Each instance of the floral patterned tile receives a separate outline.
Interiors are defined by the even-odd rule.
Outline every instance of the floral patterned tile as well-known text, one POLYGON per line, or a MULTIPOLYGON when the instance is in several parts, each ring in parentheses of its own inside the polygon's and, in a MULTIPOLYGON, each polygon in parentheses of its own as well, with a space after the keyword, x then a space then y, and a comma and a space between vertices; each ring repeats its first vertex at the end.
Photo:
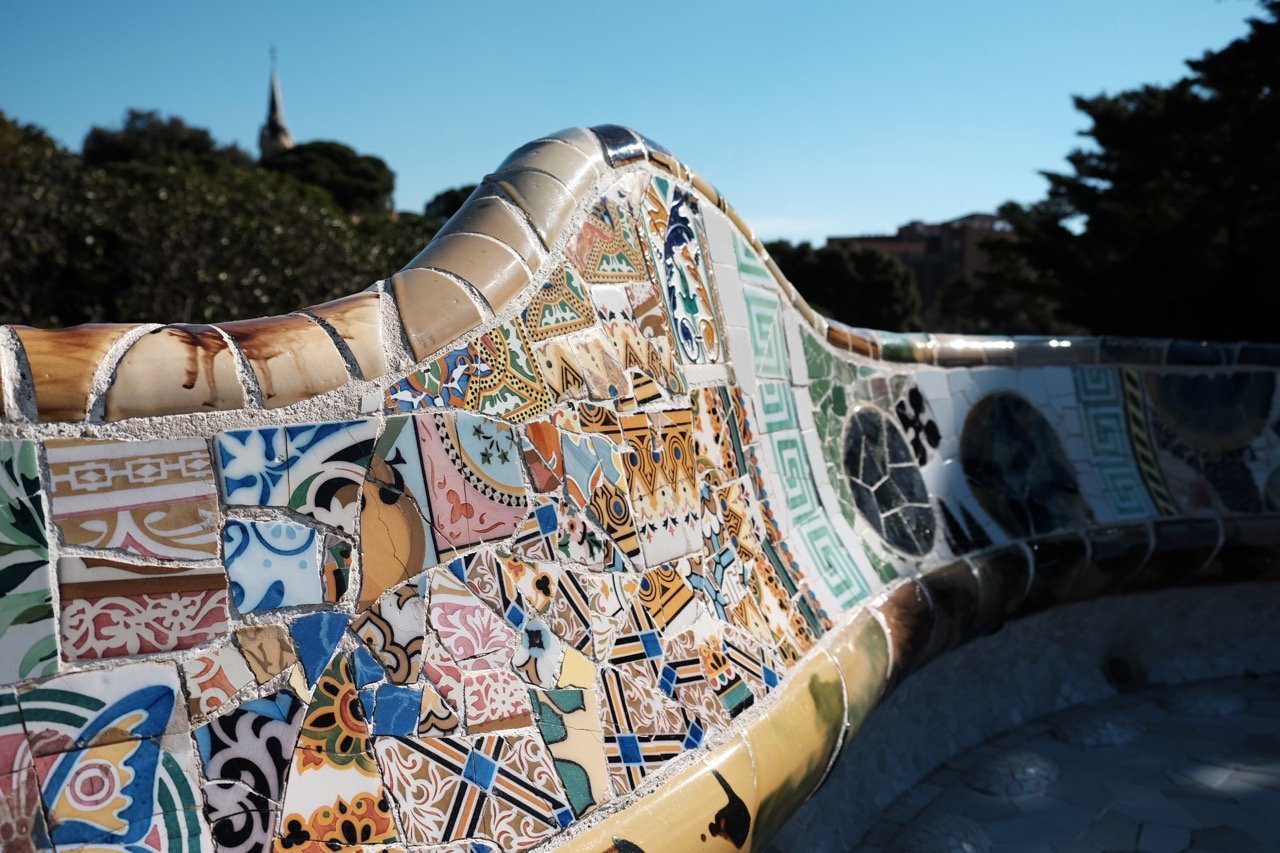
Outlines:
POLYGON ((35 443, 27 441, 1 441, 0 447, 0 554, 0 583, 6 591, 0 598, 0 641, 7 652, 0 661, 0 683, 48 675, 56 671, 57 646, 47 539, 45 531, 45 504, 41 496, 40 472, 35 443))
POLYGON ((182 667, 188 698, 189 715, 194 718, 206 716, 227 704, 239 691, 257 682, 244 658, 233 644, 228 643, 213 651, 201 653, 184 662, 182 667))
POLYGON ((360 485, 364 478, 378 425, 375 418, 226 431, 217 435, 214 442, 222 493, 228 505, 288 508, 310 516, 327 525, 350 532, 355 530, 360 485))
POLYGON ((290 606, 321 603, 323 599, 320 574, 320 538, 314 529, 287 519, 260 521, 229 519, 221 532, 232 603, 240 613, 267 611, 290 606))
POLYGON ((571 689, 533 690, 530 694, 539 731, 553 760, 553 766, 565 792, 567 801, 575 817, 581 817, 612 797, 597 698, 593 690, 571 689))
POLYGON ((451 407, 503 418, 513 422, 522 422, 541 415, 551 406, 551 398, 532 354, 528 332, 518 316, 500 325, 469 343, 444 355, 394 384, 386 391, 384 409, 389 414, 404 413, 437 407, 451 407))
POLYGON ((524 728, 532 725, 532 710, 527 691, 528 685, 509 669, 501 668, 469 670, 463 672, 463 688, 465 700, 467 728, 470 733, 482 733, 524 728))
POLYGON ((182 705, 177 666, 172 662, 142 661, 58 676, 19 691, 18 702, 33 754, 38 756, 91 746, 108 746, 122 741, 155 738, 187 730, 186 714, 182 705))
POLYGON ((51 490, 51 514, 67 544, 99 549, 120 549, 148 558, 201 560, 217 556, 216 520, 218 509, 213 472, 205 440, 192 438, 157 441, 118 441, 53 438, 45 443, 51 490))
POLYGON ((226 633, 228 596, 226 574, 220 567, 173 567, 130 563, 93 557, 61 557, 56 565, 62 613, 60 623, 62 658, 70 662, 187 649, 213 639, 226 633))
POLYGON ((412 845, 431 845, 476 838, 491 838, 503 849, 520 850, 535 845, 568 824, 572 816, 559 791, 559 784, 543 746, 535 737, 490 735, 473 738, 380 738, 376 747, 386 782, 405 829, 405 841, 412 845))
POLYGON ((408 684, 417 681, 421 670, 421 655, 426 616, 424 602, 415 585, 406 585, 382 598, 374 605, 359 615, 352 624, 351 629, 374 654, 384 669, 388 680, 396 684, 408 684))

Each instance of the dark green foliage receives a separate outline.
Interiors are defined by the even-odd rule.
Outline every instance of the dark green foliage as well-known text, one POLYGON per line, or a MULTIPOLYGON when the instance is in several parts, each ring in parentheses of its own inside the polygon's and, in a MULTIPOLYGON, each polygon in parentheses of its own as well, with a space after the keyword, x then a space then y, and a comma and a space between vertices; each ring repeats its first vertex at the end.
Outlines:
POLYGON ((787 277, 816 309, 830 317, 853 326, 900 331, 921 329, 921 299, 914 275, 910 269, 896 259, 875 248, 845 244, 829 244, 816 250, 808 242, 795 245, 781 241, 767 244, 766 248, 787 277))
POLYGON ((433 197, 425 206, 424 215, 432 219, 446 220, 456 212, 477 187, 476 185, 466 185, 445 190, 433 197))
MULTIPOLYGON (((111 321, 222 321, 290 311, 356 291, 400 269, 434 235, 434 225, 416 214, 349 216, 327 191, 296 179, 204 148, 200 131, 176 137, 196 142, 171 145, 111 145, 99 149, 102 165, 95 168, 60 147, 36 127, 18 125, 0 114, 0 322, 52 326, 111 321)), ((148 126, 171 129, 172 121, 148 126)))
POLYGON ((344 144, 331 141, 316 141, 301 144, 263 159, 261 165, 266 169, 291 176, 305 183, 320 187, 329 192, 342 210, 348 213, 366 215, 386 212, 394 187, 394 174, 380 158, 359 154, 344 144))
POLYGON ((86 165, 103 166, 107 164, 138 161, 156 163, 194 159, 200 161, 216 160, 237 165, 248 165, 253 161, 236 146, 218 146, 207 129, 191 127, 178 117, 162 118, 158 112, 132 109, 127 112, 123 125, 120 129, 93 127, 83 140, 81 157, 86 165))
POLYGON ((1280 291, 1276 281, 1275 239, 1280 230, 1280 0, 1268 0, 1246 36, 1189 63, 1190 75, 1168 87, 1147 86, 1117 94, 1075 99, 1092 124, 1084 133, 1095 145, 1069 154, 1069 173, 1045 173, 1050 185, 1046 199, 1029 205, 1007 204, 1000 210, 1018 239, 992 248, 999 268, 1030 295, 1060 305, 1063 323, 1102 333, 1222 339, 1277 339, 1280 291))

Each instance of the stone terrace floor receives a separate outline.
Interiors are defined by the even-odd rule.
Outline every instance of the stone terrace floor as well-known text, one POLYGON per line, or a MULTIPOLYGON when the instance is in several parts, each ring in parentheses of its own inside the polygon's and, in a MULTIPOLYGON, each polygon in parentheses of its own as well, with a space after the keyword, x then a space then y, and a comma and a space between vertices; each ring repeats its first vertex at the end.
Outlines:
POLYGON ((951 760, 893 803, 864 835, 859 851, 988 851, 994 853, 1076 853, 1080 851, 1280 851, 1280 675, 1131 691, 1097 706, 1075 709, 1042 719, 1005 734, 951 760))

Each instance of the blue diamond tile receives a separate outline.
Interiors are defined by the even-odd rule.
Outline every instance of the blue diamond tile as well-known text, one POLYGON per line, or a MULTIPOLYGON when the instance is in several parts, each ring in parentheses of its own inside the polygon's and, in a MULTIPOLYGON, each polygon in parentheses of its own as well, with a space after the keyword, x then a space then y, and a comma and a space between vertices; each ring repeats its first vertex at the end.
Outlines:
POLYGON ((651 659, 660 657, 662 654, 662 650, 659 638, 656 631, 647 631, 640 634, 640 639, 645 651, 646 657, 651 659))
POLYGON ((620 755, 624 764, 629 765, 639 765, 643 763, 643 760, 640 749, 638 739, 635 735, 627 734, 618 734, 616 740, 620 755))
POLYGON ((491 759, 482 753, 472 750, 468 755, 462 774, 464 779, 484 791, 489 791, 496 776, 497 764, 491 759))

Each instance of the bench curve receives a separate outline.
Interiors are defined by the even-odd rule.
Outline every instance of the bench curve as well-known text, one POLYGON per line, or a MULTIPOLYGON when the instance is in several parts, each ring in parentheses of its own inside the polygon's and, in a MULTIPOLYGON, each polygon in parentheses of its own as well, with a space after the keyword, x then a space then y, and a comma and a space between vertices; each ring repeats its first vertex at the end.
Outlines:
POLYGON ((91 325, 66 329, 0 328, 0 644, 0 836, 22 846, 129 845, 138 850, 529 849, 760 849, 814 790, 878 701, 922 665, 1018 616, 1118 592, 1275 577, 1280 536, 1280 347, 1113 338, 1011 338, 899 333, 846 327, 813 311, 718 190, 660 145, 627 127, 605 126, 552 133, 512 152, 407 267, 362 292, 291 314, 210 325, 91 325))

